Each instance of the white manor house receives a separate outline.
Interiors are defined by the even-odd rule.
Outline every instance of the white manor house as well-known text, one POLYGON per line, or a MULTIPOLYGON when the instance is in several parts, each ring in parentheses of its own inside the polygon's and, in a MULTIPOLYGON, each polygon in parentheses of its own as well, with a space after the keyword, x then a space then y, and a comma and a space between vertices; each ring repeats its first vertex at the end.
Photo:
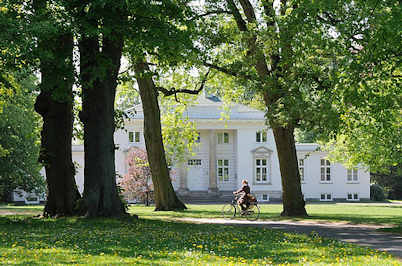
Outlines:
MULTIPOLYGON (((241 179, 248 179, 253 194, 261 201, 280 201, 282 196, 281 177, 276 147, 272 131, 266 125, 264 113, 239 104, 232 104, 229 119, 221 120, 223 103, 215 97, 200 96, 196 104, 187 109, 186 114, 190 120, 194 121, 199 135, 197 141, 200 145, 194 150, 195 155, 187 159, 185 164, 180 167, 174 165, 175 175, 173 185, 179 196, 185 200, 197 200, 218 201, 231 196, 233 191, 241 187, 241 179)), ((326 157, 327 153, 320 151, 318 144, 296 144, 297 153, 302 186, 302 192, 306 200, 325 201, 342 200, 351 201, 368 200, 370 196, 370 175, 368 171, 361 167, 346 169, 342 164, 329 162, 326 157)), ((127 173, 126 157, 130 148, 137 147, 145 149, 145 144, 143 134, 143 114, 141 105, 135 107, 136 112, 125 124, 125 130, 118 130, 115 134, 115 143, 119 148, 116 152, 116 171, 122 176, 127 173)), ((73 145, 73 160, 79 164, 76 180, 79 189, 82 194, 84 181, 84 150, 83 145, 73 145)), ((14 194, 14 200, 20 201, 24 198, 14 194)))

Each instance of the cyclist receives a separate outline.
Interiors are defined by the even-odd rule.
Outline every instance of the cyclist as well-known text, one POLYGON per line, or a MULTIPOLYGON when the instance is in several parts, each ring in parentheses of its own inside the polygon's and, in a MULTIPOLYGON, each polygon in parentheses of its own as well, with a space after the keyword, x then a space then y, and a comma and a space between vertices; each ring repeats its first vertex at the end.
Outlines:
POLYGON ((232 193, 235 195, 239 195, 238 202, 238 203, 241 208, 242 212, 244 212, 250 205, 249 198, 250 192, 250 188, 248 184, 248 181, 244 179, 243 181, 242 179, 242 187, 238 190, 232 193))

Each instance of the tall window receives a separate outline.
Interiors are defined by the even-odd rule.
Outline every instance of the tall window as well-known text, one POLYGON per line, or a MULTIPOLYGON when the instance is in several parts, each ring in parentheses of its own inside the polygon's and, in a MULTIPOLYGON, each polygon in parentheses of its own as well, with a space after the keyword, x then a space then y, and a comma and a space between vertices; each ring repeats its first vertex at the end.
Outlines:
POLYGON ((327 182, 331 181, 331 173, 330 162, 328 160, 322 159, 321 160, 321 182, 327 182))
POLYGON ((134 143, 132 142, 139 143, 140 141, 140 132, 136 131, 137 132, 129 132, 129 142, 134 143))
POLYGON ((218 144, 228 144, 229 142, 229 133, 227 132, 219 132, 221 133, 217 133, 218 140, 218 144))
POLYGON ((268 182, 268 171, 267 159, 256 159, 255 163, 256 175, 256 182, 259 183, 264 183, 268 182))
POLYGON ((217 161, 217 172, 218 180, 221 182, 225 182, 229 181, 229 160, 225 159, 220 159, 218 160, 217 161))
POLYGON ((304 159, 300 159, 298 160, 299 164, 299 168, 300 178, 301 182, 304 182, 304 159))
POLYGON ((265 131, 257 131, 256 134, 256 142, 258 143, 262 143, 267 142, 267 132, 265 131))
POLYGON ((358 169, 356 168, 352 168, 354 169, 348 169, 347 172, 347 181, 350 182, 357 182, 358 180, 358 169))

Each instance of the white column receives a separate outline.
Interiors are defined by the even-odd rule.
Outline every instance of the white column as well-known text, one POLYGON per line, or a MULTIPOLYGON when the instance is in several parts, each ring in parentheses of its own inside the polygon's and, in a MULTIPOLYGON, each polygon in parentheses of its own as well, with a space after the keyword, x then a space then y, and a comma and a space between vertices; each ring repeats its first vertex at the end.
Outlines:
POLYGON ((208 192, 212 193, 216 193, 218 191, 217 184, 217 175, 216 173, 217 169, 216 162, 217 164, 216 153, 216 138, 217 138, 215 130, 209 130, 209 185, 208 192))
POLYGON ((187 174, 186 162, 183 162, 179 164, 179 188, 178 192, 181 194, 184 194, 188 192, 187 174))

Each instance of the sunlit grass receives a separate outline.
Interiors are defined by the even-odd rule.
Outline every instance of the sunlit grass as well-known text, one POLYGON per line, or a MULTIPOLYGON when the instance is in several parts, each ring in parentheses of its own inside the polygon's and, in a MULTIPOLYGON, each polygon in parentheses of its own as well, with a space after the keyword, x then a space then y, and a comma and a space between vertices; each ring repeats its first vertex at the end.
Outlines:
MULTIPOLYGON (((364 223, 369 224, 377 224, 398 225, 402 225, 402 204, 387 204, 365 203, 313 203, 306 206, 309 217, 305 218, 294 218, 291 220, 308 220, 319 221, 342 222, 358 224, 364 223)), ((221 211, 223 204, 209 205, 195 205, 189 204, 187 210, 178 212, 154 212, 152 206, 148 207, 141 205, 131 205, 129 209, 131 213, 135 213, 141 217, 152 218, 170 218, 170 219, 187 217, 188 218, 222 218, 221 211)), ((279 217, 282 210, 282 204, 260 204, 261 209, 260 220, 281 220, 290 218, 279 217)))
POLYGON ((313 264, 350 265, 400 265, 398 261, 385 253, 315 236, 300 235, 260 228, 238 227, 215 225, 189 224, 165 220, 142 219, 136 220, 132 218, 120 219, 90 219, 76 218, 44 219, 10 216, 1 216, 0 221, 0 265, 15 264, 105 264, 176 265, 180 264, 187 265, 237 265, 241 264, 250 265, 283 264, 297 265, 302 264, 309 265, 313 264))

